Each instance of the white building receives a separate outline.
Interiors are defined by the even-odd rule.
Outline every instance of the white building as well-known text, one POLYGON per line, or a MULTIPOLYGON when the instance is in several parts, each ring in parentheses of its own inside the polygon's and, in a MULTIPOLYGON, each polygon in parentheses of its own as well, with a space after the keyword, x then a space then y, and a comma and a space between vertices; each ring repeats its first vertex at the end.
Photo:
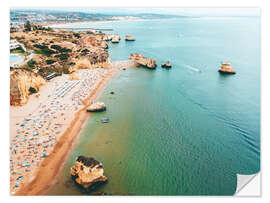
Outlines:
POLYGON ((16 41, 17 40, 11 39, 10 42, 10 50, 11 50, 21 47, 25 52, 26 50, 25 48, 24 45, 21 44, 16 41))

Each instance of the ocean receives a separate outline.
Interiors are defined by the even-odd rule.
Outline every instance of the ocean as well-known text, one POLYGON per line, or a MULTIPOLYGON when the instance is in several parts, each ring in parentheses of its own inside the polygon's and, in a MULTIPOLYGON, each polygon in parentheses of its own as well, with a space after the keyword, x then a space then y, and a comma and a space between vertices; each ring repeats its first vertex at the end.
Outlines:
MULTIPOLYGON (((236 188, 236 174, 253 174, 260 171, 260 19, 256 17, 230 17, 226 18, 185 18, 181 19, 99 23, 91 25, 96 28, 114 28, 113 33, 120 34, 121 40, 119 44, 109 44, 109 53, 112 61, 127 60, 130 54, 136 52, 157 59, 158 65, 156 70, 135 67, 120 71, 110 82, 99 99, 107 104, 107 112, 93 114, 86 123, 81 136, 56 180, 53 186, 45 195, 90 195, 76 186, 70 177, 69 170, 78 155, 91 156, 103 163, 105 174, 108 178, 108 183, 98 188, 95 192, 103 192, 109 195, 233 195, 236 188), (230 61, 237 74, 233 75, 222 75, 218 73, 220 62, 230 61), (123 39, 125 35, 132 35, 137 39, 133 42, 127 42, 123 39), (172 69, 164 69, 159 66, 169 60, 172 65, 172 69), (104 117, 108 117, 111 122, 104 124, 99 121, 104 117), (115 94, 111 95, 112 90, 115 94)), ((81 27, 90 25, 82 24, 73 26, 81 27)))

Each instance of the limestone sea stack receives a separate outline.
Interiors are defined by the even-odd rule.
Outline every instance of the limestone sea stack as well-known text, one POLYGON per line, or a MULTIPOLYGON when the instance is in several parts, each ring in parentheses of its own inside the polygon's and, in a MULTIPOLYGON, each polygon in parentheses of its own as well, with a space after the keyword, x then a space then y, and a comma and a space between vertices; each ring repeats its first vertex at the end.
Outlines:
POLYGON ((104 171, 103 164, 91 157, 80 156, 76 158, 76 160, 75 165, 71 167, 70 171, 71 177, 75 180, 77 184, 81 185, 84 189, 93 189, 97 186, 103 184, 107 182, 107 177, 103 175, 104 171))
POLYGON ((135 53, 131 53, 129 59, 134 61, 134 63, 136 67, 141 66, 151 69, 155 69, 157 65, 156 63, 156 59, 152 60, 152 58, 148 58, 144 56, 141 54, 135 53))
POLYGON ((135 41, 135 38, 133 36, 127 35, 125 37, 126 42, 127 41, 135 41))
POLYGON ((120 39, 120 36, 118 35, 113 35, 112 39, 111 40, 112 43, 119 43, 120 39))
POLYGON ((223 64, 222 62, 221 68, 219 70, 220 73, 229 74, 236 74, 235 70, 233 70, 230 63, 228 62, 224 62, 223 64))
POLYGON ((164 68, 171 68, 171 64, 168 60, 167 62, 162 64, 161 66, 164 68))
POLYGON ((106 105, 102 102, 97 102, 95 103, 94 103, 89 106, 88 105, 87 112, 98 112, 105 111, 106 109, 106 105))

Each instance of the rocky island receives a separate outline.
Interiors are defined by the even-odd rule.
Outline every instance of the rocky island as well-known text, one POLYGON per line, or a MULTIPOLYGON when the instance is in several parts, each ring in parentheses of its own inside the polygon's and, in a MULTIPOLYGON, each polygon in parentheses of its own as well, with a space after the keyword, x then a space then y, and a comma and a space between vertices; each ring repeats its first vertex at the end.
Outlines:
POLYGON ((135 53, 131 53, 129 59, 134 61, 136 67, 142 66, 150 69, 155 69, 157 67, 156 60, 152 60, 152 58, 148 58, 142 55, 143 54, 135 53))
POLYGON ((135 41, 135 38, 133 36, 127 35, 125 37, 126 42, 127 41, 135 41))
POLYGON ((227 74, 236 74, 235 70, 233 70, 230 63, 228 62, 224 62, 223 64, 222 62, 221 68, 219 70, 220 73, 227 74))
POLYGON ((161 67, 164 68, 171 68, 171 64, 168 60, 167 62, 162 64, 161 67))
POLYGON ((118 35, 113 35, 111 41, 113 43, 119 43, 120 39, 120 36, 118 35))
POLYGON ((103 175, 104 171, 103 164, 91 157, 79 156, 76 160, 75 165, 71 167, 70 172, 70 173, 72 177, 76 182, 78 184, 84 188, 90 190, 101 184, 103 184, 107 182, 107 177, 103 175))

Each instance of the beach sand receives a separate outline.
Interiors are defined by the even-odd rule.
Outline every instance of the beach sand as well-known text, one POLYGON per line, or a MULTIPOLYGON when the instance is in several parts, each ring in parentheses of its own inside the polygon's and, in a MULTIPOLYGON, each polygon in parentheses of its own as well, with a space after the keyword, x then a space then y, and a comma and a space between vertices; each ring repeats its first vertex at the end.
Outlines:
POLYGON ((72 81, 68 80, 68 75, 54 78, 40 89, 39 98, 32 94, 27 104, 21 107, 10 107, 10 189, 11 195, 42 195, 54 182, 55 177, 58 173, 65 162, 74 144, 79 136, 82 127, 91 114, 86 112, 87 106, 98 99, 109 80, 121 69, 129 66, 133 66, 133 62, 127 61, 122 62, 113 62, 110 69, 79 70, 79 80, 72 81))

